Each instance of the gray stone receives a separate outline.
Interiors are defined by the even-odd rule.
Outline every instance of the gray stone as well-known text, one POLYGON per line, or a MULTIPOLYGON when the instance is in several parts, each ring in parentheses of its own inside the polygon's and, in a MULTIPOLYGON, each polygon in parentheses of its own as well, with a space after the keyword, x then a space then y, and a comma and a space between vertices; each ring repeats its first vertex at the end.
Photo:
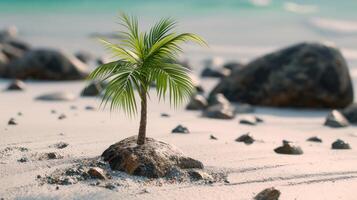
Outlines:
POLYGON ((66 92, 53 92, 55 93, 50 93, 41 95, 37 97, 36 96, 36 100, 49 101, 72 101, 76 99, 76 96, 74 94, 66 92))
POLYGON ((10 118, 9 122, 8 120, 8 125, 17 125, 18 124, 16 120, 14 118, 10 118))
POLYGON ((252 136, 249 135, 249 133, 242 135, 235 140, 237 142, 242 142, 246 144, 247 145, 253 144, 255 140, 252 136))
POLYGON ((208 105, 208 103, 206 99, 203 95, 197 94, 196 94, 191 97, 190 101, 186 107, 187 110, 201 110, 205 109, 208 105))
POLYGON ((189 132, 188 128, 181 125, 179 125, 173 129, 172 132, 173 133, 189 133, 189 132))
POLYGON ((15 80, 11 82, 7 88, 7 90, 15 90, 20 91, 25 90, 26 86, 24 82, 20 80, 15 80))
POLYGON ((0 74, 1 77, 10 78, 27 79, 50 80, 78 80, 83 79, 87 77, 89 73, 87 66, 82 62, 73 56, 67 55, 60 51, 49 49, 38 49, 36 50, 31 50, 26 52, 17 59, 14 60, 7 64, 7 68, 5 73, 0 74))
POLYGON ((129 174, 154 178, 164 177, 169 171, 175 167, 182 169, 199 168, 203 168, 203 164, 199 161, 184 156, 183 153, 176 148, 166 143, 155 140, 151 138, 145 138, 145 145, 137 145, 137 137, 133 136, 125 139, 117 143, 112 145, 106 150, 102 154, 104 161, 108 162, 112 170, 116 170, 123 171, 129 174))
POLYGON ((103 89, 101 83, 94 81, 92 82, 83 89, 81 93, 81 96, 89 97, 94 96, 99 96, 103 89))
POLYGON ((351 149, 350 145, 342 140, 339 139, 337 140, 336 141, 332 143, 331 147, 333 148, 331 149, 351 149))
POLYGON ((61 120, 66 118, 66 115, 64 114, 60 114, 62 115, 59 115, 58 119, 61 120))
POLYGON ((235 116, 235 111, 233 107, 229 105, 220 104, 216 104, 209 107, 205 110, 203 112, 203 116, 208 118, 221 119, 233 119, 235 116))
POLYGON ((272 187, 273 188, 269 188, 265 189, 259 193, 254 197, 254 200, 278 200, 280 196, 280 191, 272 187))
POLYGON ((303 152, 301 148, 300 147, 291 145, 289 142, 285 141, 283 141, 283 145, 282 146, 275 149, 274 150, 276 153, 281 154, 298 155, 304 154, 303 153, 303 152))
POLYGON ((318 137, 315 136, 308 138, 307 141, 312 142, 322 143, 322 139, 321 139, 318 137))
POLYGON ((322 107, 339 108, 349 105, 353 100, 353 88, 347 64, 339 50, 335 48, 316 43, 301 43, 266 55, 251 62, 241 70, 233 71, 231 75, 222 79, 218 85, 211 91, 210 97, 218 93, 222 93, 231 101, 249 103, 255 105, 259 105, 283 107, 309 107, 318 108, 322 107))
POLYGON ((335 128, 339 128, 346 127, 349 125, 348 120, 337 110, 332 110, 327 116, 324 125, 327 126, 335 128))
POLYGON ((191 169, 193 170, 189 170, 188 173, 190 177, 191 180, 196 181, 204 180, 205 181, 213 181, 213 177, 209 174, 206 172, 202 170, 196 169, 191 169))
POLYGON ((210 135, 210 139, 213 140, 218 140, 218 138, 213 135, 210 135))

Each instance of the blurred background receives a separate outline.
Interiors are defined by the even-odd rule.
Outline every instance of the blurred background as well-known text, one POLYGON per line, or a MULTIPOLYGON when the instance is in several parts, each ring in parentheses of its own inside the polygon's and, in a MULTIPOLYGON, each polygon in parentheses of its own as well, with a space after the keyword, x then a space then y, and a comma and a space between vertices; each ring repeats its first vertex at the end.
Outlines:
POLYGON ((297 42, 308 41, 318 41, 333 44, 340 48, 348 61, 351 67, 357 63, 357 0, 293 0, 289 1, 279 0, 182 0, 178 1, 174 0, 105 0, 101 1, 89 0, 0 0, 0 29, 12 26, 18 27, 20 36, 36 47, 41 46, 61 48, 68 52, 74 52, 80 50, 86 50, 99 55, 105 55, 102 46, 93 36, 110 36, 121 28, 117 23, 117 11, 122 11, 139 16, 142 27, 146 27, 161 17, 172 17, 178 20, 180 30, 201 34, 208 42, 211 48, 205 49, 193 46, 186 46, 187 53, 183 56, 194 63, 207 57, 219 57, 226 61, 233 60, 244 62, 262 54, 297 42))

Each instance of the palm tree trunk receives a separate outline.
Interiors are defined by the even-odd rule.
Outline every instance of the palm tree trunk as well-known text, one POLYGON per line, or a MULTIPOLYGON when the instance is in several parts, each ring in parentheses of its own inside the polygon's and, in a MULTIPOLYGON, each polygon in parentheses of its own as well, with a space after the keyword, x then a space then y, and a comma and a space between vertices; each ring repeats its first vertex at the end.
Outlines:
POLYGON ((137 143, 138 145, 142 145, 145 143, 146 133, 147 115, 147 98, 146 93, 143 89, 141 92, 141 110, 140 123, 138 136, 137 143))

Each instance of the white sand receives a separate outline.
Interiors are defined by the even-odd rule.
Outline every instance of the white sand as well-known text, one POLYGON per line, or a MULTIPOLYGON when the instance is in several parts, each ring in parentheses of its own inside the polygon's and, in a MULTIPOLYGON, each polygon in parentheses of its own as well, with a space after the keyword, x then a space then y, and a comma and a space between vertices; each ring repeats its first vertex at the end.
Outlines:
MULTIPOLYGON (((83 108, 88 105, 98 107, 99 101, 92 98, 80 98, 72 102, 42 102, 33 100, 37 95, 55 91, 67 91, 79 94, 84 84, 83 82, 70 82, 66 83, 29 83, 26 92, 0 92, 0 151, 7 147, 13 146, 30 148, 29 152, 12 151, 10 155, 0 155, 0 198, 19 199, 186 199, 249 199, 265 188, 274 186, 282 192, 281 199, 355 199, 357 184, 357 128, 353 127, 334 129, 323 126, 324 118, 328 111, 258 108, 255 114, 266 121, 255 127, 238 124, 238 119, 246 115, 239 115, 233 120, 214 120, 200 117, 200 112, 189 112, 181 108, 177 110, 171 109, 168 104, 158 104, 154 92, 149 105, 148 136, 176 145, 188 155, 201 161, 208 167, 225 169, 229 171, 229 184, 221 183, 206 185, 177 184, 158 186, 140 186, 118 187, 117 191, 90 186, 86 183, 64 186, 57 190, 55 185, 40 185, 35 176, 48 174, 57 169, 69 166, 78 158, 91 158, 99 155, 111 144, 132 135, 136 134, 138 126, 138 118, 131 120, 120 114, 111 114, 107 111, 88 111, 83 108), (23 155, 52 151, 61 152, 65 159, 46 161, 32 161, 24 163, 16 162, 23 155), (282 139, 293 141, 304 149, 304 154, 299 156, 281 155, 274 153, 273 149, 280 145, 282 139), (253 137, 260 141, 248 146, 234 141, 237 137, 249 131, 253 137), (345 140, 352 146, 352 150, 331 150, 331 143, 338 138, 345 140), (169 133, 178 123, 188 127, 191 133, 184 135, 169 133), (61 141, 69 143, 68 148, 57 150, 48 146, 61 141), (311 136, 320 136, 323 140, 322 144, 312 143, 304 141, 311 136), (6 123, 12 116, 20 123, 16 126, 10 126, 6 123), (171 118, 160 118, 161 111, 171 114, 171 118), (56 119, 62 112, 68 117, 63 120, 56 119), (209 139, 210 133, 218 137, 217 141, 209 139), (70 110, 71 105, 78 106, 77 110, 70 110), (52 109, 56 110, 58 114, 50 114, 52 109), (17 116, 17 112, 22 112, 24 116, 17 116), (145 188, 149 193, 142 193, 145 188)), ((0 82, 0 88, 5 88, 7 82, 0 82)), ((206 86, 213 86, 213 82, 207 81, 206 86)))

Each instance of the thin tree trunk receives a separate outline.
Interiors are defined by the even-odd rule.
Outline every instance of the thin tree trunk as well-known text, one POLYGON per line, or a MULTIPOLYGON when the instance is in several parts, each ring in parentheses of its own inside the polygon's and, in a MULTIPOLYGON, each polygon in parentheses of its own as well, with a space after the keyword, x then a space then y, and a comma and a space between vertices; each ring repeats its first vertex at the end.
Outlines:
POLYGON ((138 145, 142 145, 145 143, 146 133, 147 115, 147 99, 146 92, 143 90, 142 90, 140 95, 141 97, 141 110, 140 123, 138 136, 137 143, 138 145))

